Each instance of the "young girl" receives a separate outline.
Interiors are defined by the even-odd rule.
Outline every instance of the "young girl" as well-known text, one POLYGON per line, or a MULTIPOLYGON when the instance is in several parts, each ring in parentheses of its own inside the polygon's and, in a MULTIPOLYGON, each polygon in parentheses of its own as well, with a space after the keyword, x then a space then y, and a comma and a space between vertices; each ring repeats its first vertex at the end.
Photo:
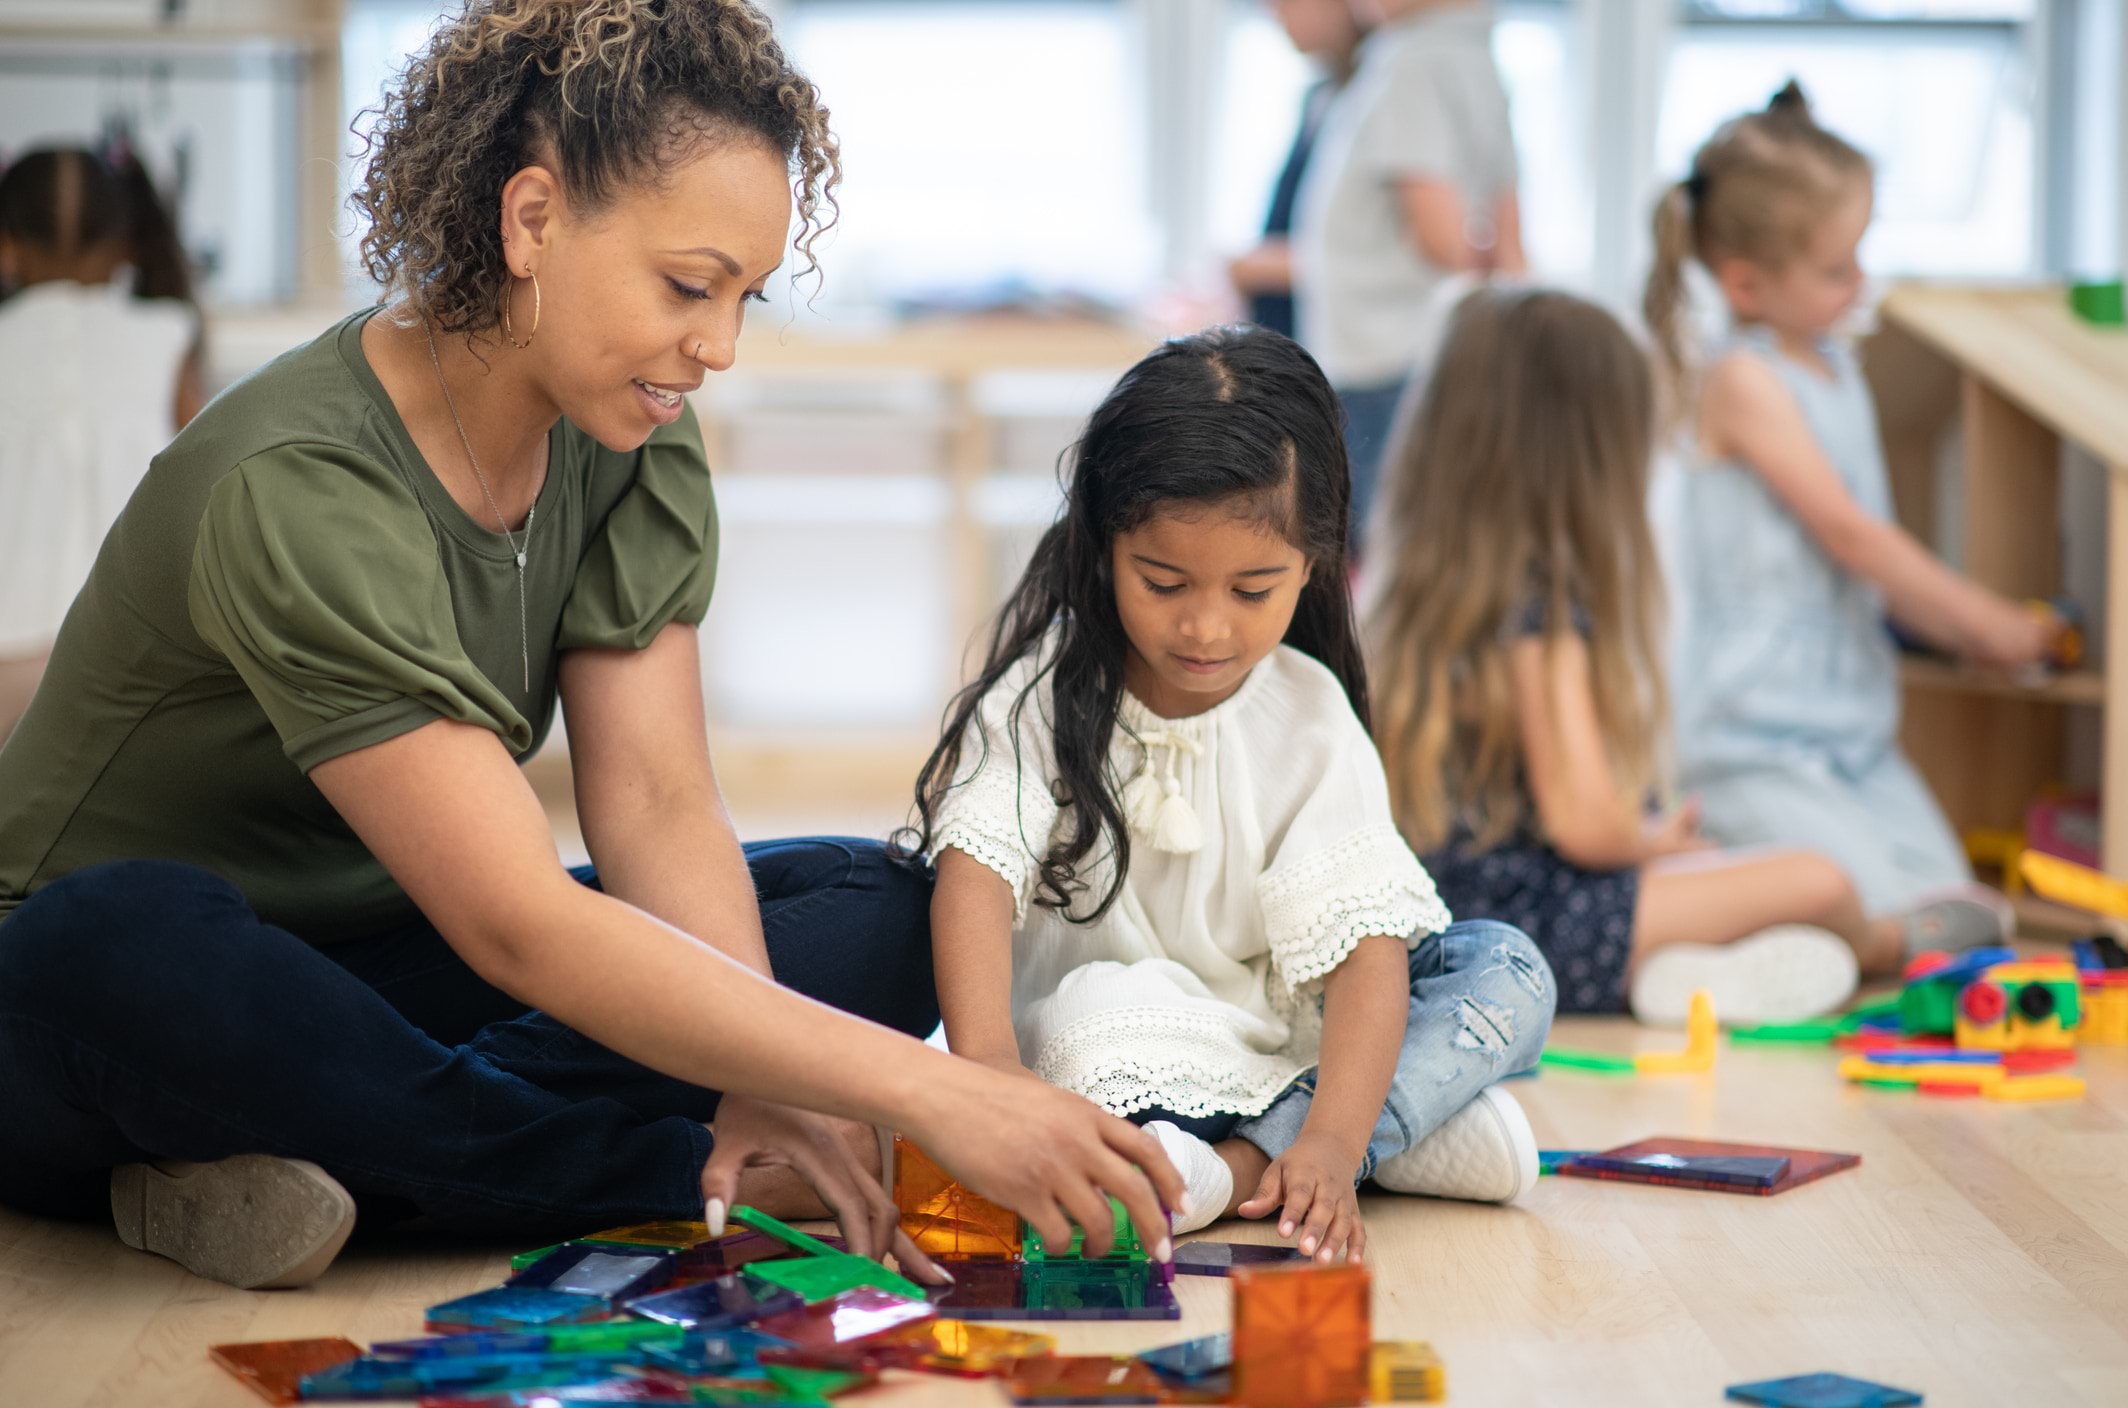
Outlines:
POLYGON ((1094 413, 1076 450, 1066 505, 1003 611, 978 679, 962 693, 918 784, 920 847, 938 866, 932 925, 941 1009, 954 1052, 1074 1090, 1154 1131, 1188 1183, 1176 1230, 1283 1209, 1279 1231, 1322 1260, 1363 1251, 1354 1187, 1368 1176, 1389 1190, 1506 1202, 1533 1184, 1536 1154, 1526 1119, 1494 1081, 1534 1063, 1554 1006, 1549 974, 1528 939, 1502 924, 1455 924, 1392 823, 1383 774, 1366 732, 1366 687, 1345 585, 1348 479, 1336 398, 1313 360, 1289 339, 1259 328, 1221 328, 1169 342, 1130 371, 1094 413))
MULTIPOLYGON (((1679 392, 1700 467, 1684 484, 1690 543, 1682 575, 1693 606, 1679 693, 1680 780, 1700 796, 1707 830, 1727 843, 1813 844, 1838 856, 1871 909, 1907 908, 1944 892, 1976 894, 1958 840, 1898 746, 1899 684, 1886 615, 1923 640, 1984 663, 2017 668, 2041 660, 2060 625, 1959 576, 1895 524, 1871 398, 1852 353, 1831 335, 1862 285, 1856 252, 1871 216, 1871 166, 1856 149, 1816 124, 1792 82, 1762 111, 1729 121, 1698 151, 1689 177, 1666 193, 1654 219, 1658 251, 1644 306, 1679 392), (1701 263, 1718 284, 1733 327, 1691 387, 1682 334, 1687 260, 1701 263)), ((1952 945, 1999 938, 2009 917, 1992 892, 1979 891, 1958 925, 1930 941, 1952 945)))
POLYGON ((89 573, 103 539, 151 460, 201 405, 199 323, 183 251, 170 216, 138 160, 123 149, 106 156, 76 148, 46 148, 21 154, 0 178, 0 363, 0 599, 0 742, 5 740, 34 692, 62 619, 89 573))
POLYGON ((1552 965, 1565 1011, 1615 1011, 1628 1003, 1644 1021, 1681 1022, 1692 990, 1707 986, 1726 1019, 1772 1021, 1830 1010, 1853 991, 1857 972, 1895 968, 1906 931, 1944 927, 1948 905, 1902 920, 1868 918, 1842 868, 1805 850, 1725 855, 1700 840, 1691 803, 1659 818, 1645 815, 1666 706, 1658 665, 1660 577, 1644 506, 1655 419, 1648 361, 1610 314, 1563 293, 1480 290, 1459 306, 1442 358, 1415 419, 1394 442, 1368 631, 1378 688, 1377 734, 1398 821, 1457 915, 1499 918, 1530 932, 1552 965))

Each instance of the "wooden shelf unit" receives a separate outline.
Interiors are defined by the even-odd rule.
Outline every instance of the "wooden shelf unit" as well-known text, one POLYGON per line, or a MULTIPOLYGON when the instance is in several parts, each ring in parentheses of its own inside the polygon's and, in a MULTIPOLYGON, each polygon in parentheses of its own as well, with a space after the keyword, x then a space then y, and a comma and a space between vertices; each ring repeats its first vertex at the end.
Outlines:
POLYGON ((1934 538, 1934 467, 1943 436, 1956 416, 1963 433, 1962 565, 1971 577, 2014 598, 2050 598, 2061 592, 2060 467, 2064 442, 2079 445, 2108 468, 2108 556, 2103 640, 2092 641, 2098 666, 2028 685, 1999 672, 1921 660, 1905 661, 1904 744, 1956 827, 2021 829, 2028 801, 2064 777, 2068 707, 2103 711, 2102 850, 2106 870, 2128 875, 2128 708, 2108 705, 2128 687, 2128 332, 2086 324, 2073 315, 2059 285, 2011 288, 1912 284, 1893 289, 1880 308, 1882 328, 1865 350, 1902 522, 1925 539, 1934 538))

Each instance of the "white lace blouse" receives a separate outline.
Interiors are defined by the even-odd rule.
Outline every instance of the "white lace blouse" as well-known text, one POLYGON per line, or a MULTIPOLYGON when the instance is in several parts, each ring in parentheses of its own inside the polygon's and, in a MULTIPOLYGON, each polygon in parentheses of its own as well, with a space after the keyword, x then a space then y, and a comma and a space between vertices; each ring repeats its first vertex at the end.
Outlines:
MULTIPOLYGON (((1182 1115, 1257 1114, 1318 1057, 1321 1029, 1320 983, 1365 936, 1396 935, 1412 946, 1451 923, 1432 883, 1392 823, 1385 778, 1375 749, 1331 671, 1303 653, 1281 645, 1226 701, 1198 716, 1163 720, 1126 692, 1108 758, 1132 818, 1132 865, 1114 905, 1097 923, 1073 924, 1037 899, 1038 861, 1058 820, 1048 680, 1031 695, 1013 727, 1011 708, 1037 667, 1032 657, 1015 667, 983 700, 934 828, 931 856, 956 848, 1003 876, 1015 897, 1013 1011, 1021 1058, 1040 1076, 1123 1115, 1156 1106, 1182 1115)), ((1114 860, 1105 842, 1079 868, 1089 888, 1071 907, 1086 913, 1109 886, 1114 860)))

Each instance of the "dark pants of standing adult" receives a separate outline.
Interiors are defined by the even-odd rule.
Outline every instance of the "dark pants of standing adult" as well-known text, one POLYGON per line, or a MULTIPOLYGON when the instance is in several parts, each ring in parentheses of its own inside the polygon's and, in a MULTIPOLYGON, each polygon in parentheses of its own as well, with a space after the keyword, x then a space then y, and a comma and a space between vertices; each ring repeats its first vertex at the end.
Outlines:
POLYGON ((1345 419, 1345 433, 1351 477, 1350 517, 1349 521, 1350 547, 1356 552, 1363 549, 1385 467, 1385 453, 1396 428, 1396 417, 1407 383, 1401 380, 1383 385, 1337 389, 1345 419))
MULTIPOLYGON (((233 885, 195 866, 129 860, 85 869, 41 889, 0 928, 0 1201, 41 1215, 108 1216, 108 1170, 144 1160, 211 1161, 247 1152, 313 1160, 333 1175, 367 1208, 422 1214, 437 1225, 470 1231, 568 1235, 633 1220, 701 1217, 700 1171, 710 1152, 718 1093, 656 1074, 486 984, 427 923, 322 950, 260 920, 233 885)), ((794 990, 918 1037, 938 1024, 929 939, 929 882, 890 862, 877 842, 814 838, 747 846, 775 976, 794 990)))

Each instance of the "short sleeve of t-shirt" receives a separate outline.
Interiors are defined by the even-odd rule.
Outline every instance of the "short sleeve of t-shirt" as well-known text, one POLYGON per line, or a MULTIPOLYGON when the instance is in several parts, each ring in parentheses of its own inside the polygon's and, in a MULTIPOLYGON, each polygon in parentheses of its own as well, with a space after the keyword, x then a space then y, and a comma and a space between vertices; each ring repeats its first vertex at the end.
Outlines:
POLYGON ((326 760, 387 740, 441 717, 488 727, 520 752, 530 744, 531 726, 467 656, 459 641, 445 577, 422 506, 390 468, 343 446, 302 444, 279 447, 247 459, 214 485, 198 529, 188 585, 189 617, 205 642, 229 662, 262 707, 290 760, 306 772, 326 760))
POLYGON ((690 407, 676 423, 658 429, 637 453, 633 480, 604 518, 587 545, 562 616, 557 643, 563 649, 592 647, 644 649, 668 623, 699 624, 706 614, 714 584, 719 548, 719 521, 697 421, 690 407))
POLYGON ((1482 199, 1517 182, 1516 162, 1504 95, 1488 49, 1480 41, 1466 52, 1455 46, 1409 45, 1392 71, 1380 75, 1370 94, 1370 106, 1352 144, 1352 159, 1386 181, 1410 176, 1452 183, 1469 198, 1482 199))

